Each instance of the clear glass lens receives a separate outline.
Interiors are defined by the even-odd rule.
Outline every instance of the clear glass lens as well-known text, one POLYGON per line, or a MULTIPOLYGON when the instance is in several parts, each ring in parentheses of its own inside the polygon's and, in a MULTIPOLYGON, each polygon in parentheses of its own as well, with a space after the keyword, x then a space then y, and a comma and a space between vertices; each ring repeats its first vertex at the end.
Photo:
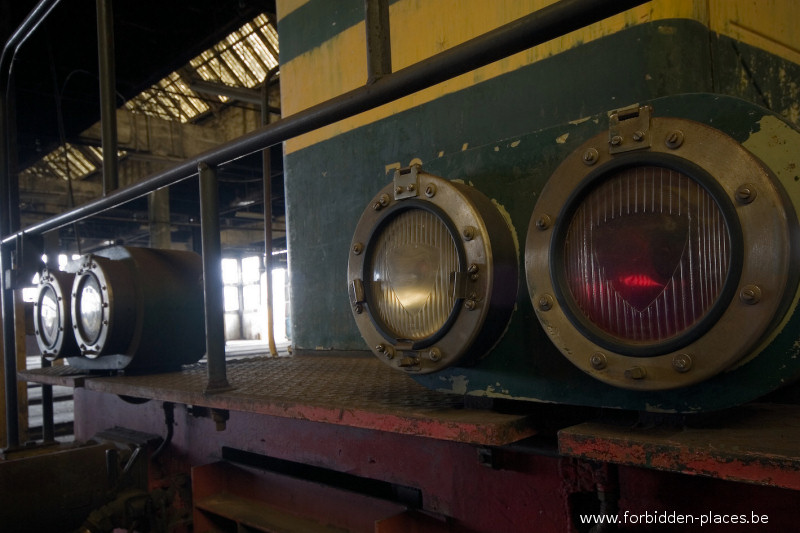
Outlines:
POLYGON ((452 235, 441 219, 432 213, 421 209, 410 209, 395 216, 373 240, 374 245, 371 258, 372 272, 370 287, 371 301, 377 309, 373 310, 391 335, 398 339, 421 340, 431 336, 441 329, 447 321, 455 304, 451 279, 458 268, 458 253, 452 235))
POLYGON ((719 206, 704 188, 691 178, 679 172, 661 167, 650 166, 625 169, 605 179, 586 196, 570 220, 564 247, 564 265, 569 293, 585 317, 604 332, 621 340, 656 344, 681 335, 707 315, 720 296, 731 265, 730 235, 719 206))
POLYGON ((93 343, 98 339, 102 326, 103 313, 102 306, 102 299, 99 284, 97 279, 94 275, 88 274, 83 279, 80 285, 80 291, 78 295, 78 305, 81 330, 86 340, 93 343))
POLYGON ((60 311, 55 291, 51 286, 47 285, 42 290, 40 294, 38 310, 40 317, 39 324, 40 328, 39 330, 42 337, 46 344, 51 345, 57 340, 60 316, 60 311))

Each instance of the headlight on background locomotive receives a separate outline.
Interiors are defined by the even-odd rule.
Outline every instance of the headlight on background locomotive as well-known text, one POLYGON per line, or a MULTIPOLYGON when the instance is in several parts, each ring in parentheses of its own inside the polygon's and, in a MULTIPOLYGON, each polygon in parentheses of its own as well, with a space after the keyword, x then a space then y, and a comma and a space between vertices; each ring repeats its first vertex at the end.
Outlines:
POLYGON ((455 364, 469 364, 481 357, 497 342, 504 331, 514 307, 518 285, 517 249, 510 224, 496 206, 480 192, 462 183, 448 181, 412 167, 396 171, 394 182, 381 190, 362 215, 352 240, 348 272, 351 304, 360 333, 379 358, 393 367, 416 373, 430 373, 455 364))
POLYGON ((47 359, 52 361, 60 357, 66 357, 80 355, 72 330, 72 322, 70 310, 71 292, 74 274, 55 270, 44 269, 41 273, 34 308, 34 333, 42 355, 47 359))
POLYGON ((205 349, 205 334, 201 260, 197 253, 117 246, 83 256, 73 282, 71 310, 74 334, 82 357, 69 358, 69 363, 74 366, 92 369, 168 369, 195 362, 203 356, 205 349))
POLYGON ((75 277, 72 292, 72 312, 74 333, 82 355, 91 359, 104 355, 127 351, 133 334, 137 307, 134 274, 126 261, 114 260, 98 255, 87 255, 81 258, 81 266, 75 277))
POLYGON ((629 111, 631 126, 619 119, 618 130, 592 138, 562 163, 550 178, 535 207, 526 241, 525 264, 530 295, 540 322, 556 346, 572 363, 596 378, 616 386, 644 390, 670 389, 700 382, 731 368, 756 352, 759 344, 769 335, 794 296, 797 284, 796 216, 777 179, 739 143, 716 129, 686 120, 649 117, 649 108, 640 110, 649 120, 629 111))

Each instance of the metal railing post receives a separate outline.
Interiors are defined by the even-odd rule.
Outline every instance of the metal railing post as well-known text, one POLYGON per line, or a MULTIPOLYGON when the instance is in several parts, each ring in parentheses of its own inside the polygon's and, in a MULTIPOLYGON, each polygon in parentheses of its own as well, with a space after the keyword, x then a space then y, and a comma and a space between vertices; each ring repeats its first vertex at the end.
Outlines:
POLYGON ((392 68, 391 61, 390 21, 389 16, 389 0, 365 0, 365 18, 368 85, 391 73, 392 68))
POLYGON ((216 168, 202 162, 198 164, 201 223, 202 255, 205 310, 207 372, 208 382, 206 388, 207 393, 230 389, 226 373, 224 327, 223 288, 221 266, 221 254, 218 189, 218 180, 216 168))
MULTIPOLYGON (((265 248, 266 294, 267 322, 267 334, 269 349, 272 356, 278 356, 274 333, 274 310, 272 274, 272 202, 271 179, 271 160, 270 147, 266 147, 262 151, 263 192, 264 202, 264 226, 265 248)), ((264 81, 261 111, 262 126, 270 123, 269 96, 269 83, 273 74, 272 69, 267 75, 264 81)))
POLYGON ((103 163, 103 194, 105 195, 118 188, 118 165, 117 150, 118 144, 115 100, 116 96, 115 53, 112 0, 96 0, 98 44, 99 83, 100 93, 101 140, 103 163))

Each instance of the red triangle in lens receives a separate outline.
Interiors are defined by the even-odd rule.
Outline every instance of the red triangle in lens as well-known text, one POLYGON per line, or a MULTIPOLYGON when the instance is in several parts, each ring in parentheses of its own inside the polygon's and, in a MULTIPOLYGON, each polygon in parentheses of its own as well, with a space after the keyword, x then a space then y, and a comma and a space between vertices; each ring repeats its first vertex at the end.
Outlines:
POLYGON ((622 215, 599 224, 593 230, 593 250, 601 270, 614 289, 623 299, 640 312, 647 308, 664 290, 678 267, 689 237, 689 217, 660 213, 635 213, 622 215))

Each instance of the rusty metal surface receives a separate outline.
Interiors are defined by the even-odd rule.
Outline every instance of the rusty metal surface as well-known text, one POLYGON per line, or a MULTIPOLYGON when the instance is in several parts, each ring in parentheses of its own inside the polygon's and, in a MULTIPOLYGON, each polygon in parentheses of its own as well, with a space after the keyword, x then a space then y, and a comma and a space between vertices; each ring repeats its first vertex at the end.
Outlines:
POLYGON ((60 365, 43 368, 21 370, 17 372, 18 379, 22 381, 32 382, 50 385, 56 385, 70 387, 82 387, 85 377, 90 377, 86 369, 79 369, 65 365, 60 365))
MULTIPOLYGON (((421 386, 404 374, 388 369, 374 357, 320 356, 296 356, 284 358, 259 357, 228 362, 227 375, 232 389, 213 394, 205 393, 207 378, 205 364, 192 365, 178 372, 150 375, 81 377, 87 390, 201 406, 210 408, 249 412, 463 442, 488 445, 501 445, 515 442, 536 433, 532 417, 463 408, 463 397, 433 391, 421 386)), ((71 384, 77 378, 63 370, 57 374, 49 369, 20 372, 20 379, 57 384, 71 384)))
POLYGON ((800 407, 786 405, 752 404, 725 413, 713 422, 700 427, 665 428, 661 427, 644 428, 588 422, 561 430, 558 437, 560 454, 589 460, 602 461, 742 482, 800 490, 800 407))

